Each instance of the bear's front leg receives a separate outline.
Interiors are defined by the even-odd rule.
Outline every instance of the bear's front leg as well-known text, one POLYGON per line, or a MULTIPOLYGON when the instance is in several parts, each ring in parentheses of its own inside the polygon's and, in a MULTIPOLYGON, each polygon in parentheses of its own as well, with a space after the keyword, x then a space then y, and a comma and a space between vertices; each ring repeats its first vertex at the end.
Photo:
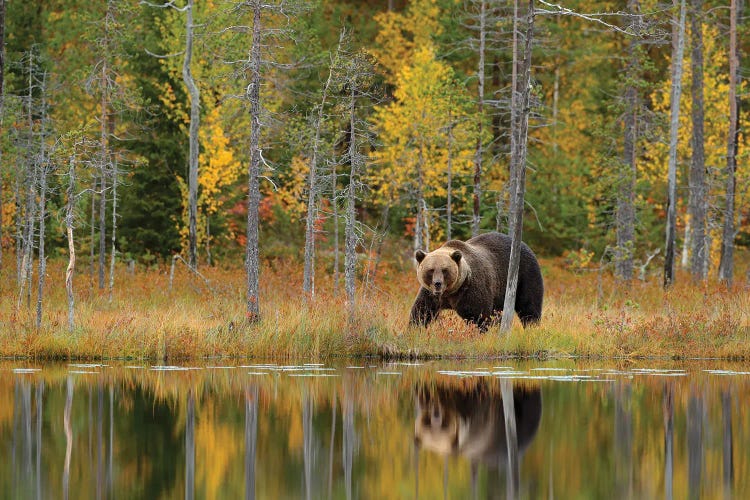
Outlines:
POLYGON ((411 309, 410 318, 410 324, 415 325, 426 326, 435 319, 440 309, 440 305, 439 298, 434 295, 428 290, 422 287, 419 292, 411 309))
POLYGON ((492 323, 492 309, 487 305, 481 303, 481 300, 474 301, 468 300, 460 304, 456 309, 456 311, 461 318, 468 322, 475 324, 482 333, 487 332, 486 331, 492 323))

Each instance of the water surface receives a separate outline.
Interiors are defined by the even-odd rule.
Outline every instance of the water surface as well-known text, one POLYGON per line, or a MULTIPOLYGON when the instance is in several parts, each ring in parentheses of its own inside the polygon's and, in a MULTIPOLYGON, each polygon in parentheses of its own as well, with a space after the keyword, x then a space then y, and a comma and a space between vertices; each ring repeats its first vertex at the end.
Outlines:
POLYGON ((557 498, 748 498, 750 494, 750 418, 744 407, 750 393, 750 368, 728 363, 696 362, 685 364, 559 361, 544 363, 501 361, 383 363, 358 360, 332 364, 287 364, 235 361, 177 367, 142 364, 44 364, 6 361, 0 363, 0 497, 5 498, 557 498))

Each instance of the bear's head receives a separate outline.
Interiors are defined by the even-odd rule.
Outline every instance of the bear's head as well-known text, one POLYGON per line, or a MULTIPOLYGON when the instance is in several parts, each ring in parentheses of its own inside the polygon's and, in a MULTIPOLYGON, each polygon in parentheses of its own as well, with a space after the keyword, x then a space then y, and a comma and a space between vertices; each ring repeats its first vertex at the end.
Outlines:
POLYGON ((429 290, 436 295, 449 294, 461 287, 469 274, 469 267, 462 255, 461 250, 443 247, 428 253, 421 250, 415 251, 415 258, 418 264, 417 271, 418 280, 421 286, 429 290))

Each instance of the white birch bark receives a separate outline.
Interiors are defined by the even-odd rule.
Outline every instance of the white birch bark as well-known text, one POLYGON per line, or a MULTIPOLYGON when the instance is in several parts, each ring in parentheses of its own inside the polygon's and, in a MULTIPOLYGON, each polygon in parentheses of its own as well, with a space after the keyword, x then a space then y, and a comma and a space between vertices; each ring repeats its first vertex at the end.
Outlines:
POLYGON ((68 327, 71 332, 75 326, 74 315, 74 309, 75 305, 73 289, 73 279, 76 261, 76 255, 74 242, 73 221, 73 216, 75 181, 75 159, 71 156, 69 171, 69 184, 67 192, 67 198, 65 218, 66 233, 68 242, 69 260, 65 275, 65 282, 68 311, 68 327))
POLYGON ((673 70, 672 75, 670 117, 670 134, 668 168, 668 199, 665 248, 664 279, 663 284, 665 288, 671 286, 674 281, 674 262, 675 258, 677 183, 676 175, 677 167, 677 154, 680 108, 680 101, 682 89, 681 81, 683 70, 684 39, 686 12, 686 0, 681 0, 680 5, 677 29, 677 36, 672 59, 673 70))
POLYGON ((260 96, 261 72, 261 14, 262 6, 260 0, 254 0, 252 4, 253 20, 249 67, 250 71, 250 83, 247 89, 247 98, 250 104, 251 133, 250 138, 250 163, 248 171, 248 200, 246 254, 245 261, 247 278, 246 283, 247 287, 246 312, 248 321, 253 322, 258 321, 260 317, 259 276, 260 269, 259 254, 259 214, 260 192, 259 188, 261 151, 259 147, 261 123, 260 115, 261 111, 260 96))
MULTIPOLYGON (((518 281, 522 235, 527 146, 529 108, 529 88, 531 68, 531 56, 534 22, 534 11, 533 0, 529 0, 526 18, 526 27, 524 45, 524 55, 521 78, 518 89, 519 95, 515 101, 518 131, 512 131, 512 135, 517 135, 512 152, 513 158, 510 163, 515 166, 513 174, 515 179, 512 184, 515 188, 515 192, 510 193, 513 198, 513 209, 508 218, 512 221, 511 246, 504 304, 500 328, 501 334, 510 331, 514 315, 518 281)), ((513 58, 517 60, 516 53, 513 58)))
POLYGON ((200 94, 191 71, 191 66, 193 47, 193 0, 187 0, 186 11, 186 38, 185 53, 182 70, 182 75, 190 97, 189 153, 188 188, 189 238, 189 265, 197 270, 197 202, 199 158, 199 138, 198 134, 200 122, 200 94))
POLYGON ((317 216, 317 172, 321 130, 324 112, 329 90, 345 34, 342 29, 340 36, 336 54, 333 58, 329 67, 329 74, 324 86, 315 124, 315 134, 313 140, 310 164, 310 170, 308 176, 308 194, 305 239, 305 251, 303 285, 303 292, 313 298, 315 291, 315 223, 317 216))
POLYGON ((483 127, 485 80, 485 50, 487 14, 486 9, 486 1, 481 0, 480 5, 479 28, 479 59, 477 72, 478 86, 477 90, 478 116, 478 131, 474 162, 473 193, 472 236, 478 236, 481 220, 480 210, 481 200, 481 182, 483 155, 483 145, 482 141, 483 127))
POLYGON ((110 304, 113 298, 113 294, 115 277, 116 247, 117 219, 117 196, 118 178, 117 165, 113 165, 112 180, 112 219, 111 242, 110 258, 109 281, 109 287, 108 300, 110 304))

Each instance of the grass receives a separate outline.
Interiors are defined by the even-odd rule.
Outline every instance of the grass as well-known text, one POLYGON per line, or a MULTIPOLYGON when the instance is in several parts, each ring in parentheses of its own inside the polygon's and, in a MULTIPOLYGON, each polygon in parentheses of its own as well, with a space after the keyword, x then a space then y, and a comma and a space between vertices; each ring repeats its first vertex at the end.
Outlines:
POLYGON ((408 327, 408 312, 418 287, 412 270, 385 264, 375 286, 358 292, 356 321, 348 325, 343 289, 336 294, 331 275, 318 269, 315 298, 306 302, 301 292, 301 265, 286 259, 267 262, 261 273, 261 321, 252 324, 245 321, 244 274, 242 268, 200 268, 208 283, 177 266, 173 288, 169 290, 169 269, 165 267, 128 273, 124 267, 117 270, 113 300, 109 303, 107 290, 101 292, 86 272, 75 275, 75 327, 69 331, 63 278, 65 262, 49 261, 42 327, 35 328, 34 296, 30 307, 16 308, 17 291, 14 273, 6 267, 0 277, 0 356, 54 359, 76 359, 145 358, 164 361, 219 356, 268 358, 330 358, 340 356, 375 356, 398 358, 530 356, 534 357, 652 357, 673 358, 712 357, 750 359, 750 291, 744 281, 729 289, 713 281, 700 285, 691 284, 688 274, 678 273, 675 287, 663 291, 659 275, 625 286, 606 274, 570 272, 561 260, 543 260, 546 290, 542 324, 525 330, 517 322, 510 334, 501 337, 495 328, 484 334, 447 311, 427 329, 408 327))

